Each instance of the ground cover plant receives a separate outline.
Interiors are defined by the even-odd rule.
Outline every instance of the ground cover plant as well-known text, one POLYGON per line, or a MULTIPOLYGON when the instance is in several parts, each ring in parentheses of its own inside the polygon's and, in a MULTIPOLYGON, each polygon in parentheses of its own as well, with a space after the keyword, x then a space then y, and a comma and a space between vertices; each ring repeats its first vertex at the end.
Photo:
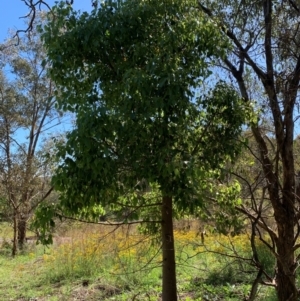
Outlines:
MULTIPOLYGON (((48 248, 30 243, 25 253, 13 259, 8 255, 0 251, 0 282, 1 300, 121 300, 161 300, 160 286, 161 280, 161 261, 160 246, 154 236, 141 235, 134 226, 111 227, 73 226, 62 236, 55 236, 54 245, 48 248)), ((248 234, 239 235, 232 237, 208 233, 202 241, 200 232, 195 227, 187 231, 177 229, 174 234, 176 239, 178 286, 179 300, 242 300, 248 296, 255 276, 255 268, 251 269, 241 257, 248 259, 252 258, 248 234)), ((268 254, 268 250, 258 243, 259 251, 268 271, 274 269, 275 263, 268 254)), ((260 287, 256 300, 276 300, 273 290, 260 287)), ((2 245, 1 250, 6 247, 2 245)))

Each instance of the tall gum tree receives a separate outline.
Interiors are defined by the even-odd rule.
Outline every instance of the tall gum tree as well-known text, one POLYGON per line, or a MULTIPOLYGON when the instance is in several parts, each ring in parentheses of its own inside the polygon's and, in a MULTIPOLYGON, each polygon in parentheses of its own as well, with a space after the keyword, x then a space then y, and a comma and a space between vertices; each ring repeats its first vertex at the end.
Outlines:
MULTIPOLYGON (((261 122, 253 123, 251 127, 252 132, 259 149, 259 162, 265 178, 266 189, 261 206, 257 200, 249 207, 245 205, 237 208, 251 220, 254 231, 263 240, 260 234, 262 230, 269 234, 272 244, 267 244, 276 259, 276 270, 274 276, 267 277, 268 281, 262 281, 268 285, 275 286, 279 301, 287 300, 294 301, 299 299, 299 292, 296 286, 296 274, 299 258, 295 255, 299 248, 298 239, 300 226, 299 221, 299 189, 295 185, 295 177, 297 172, 295 169, 294 140, 299 101, 298 96, 300 73, 300 35, 299 26, 300 6, 298 1, 276 1, 272 0, 256 1, 212 1, 198 0, 199 12, 204 13, 217 23, 221 31, 230 39, 233 49, 220 64, 223 69, 222 73, 228 78, 232 78, 245 102, 249 102, 253 96, 259 100, 256 107, 260 110, 262 119, 266 114, 272 126, 272 132, 266 132, 261 122), (267 223, 261 210, 267 203, 271 204, 274 216, 273 223, 267 223), (257 88, 255 93, 252 89, 254 80, 257 88)), ((259 270, 261 269, 259 259, 253 256, 259 270)))
MULTIPOLYGON (((200 18, 196 0, 185 1, 131 0, 105 3, 90 13, 78 13, 62 3, 52 9, 48 23, 42 30, 49 63, 51 67, 50 75, 60 92, 56 97, 60 107, 76 114, 76 127, 67 135, 67 143, 59 148, 58 157, 60 164, 53 179, 53 185, 61 192, 59 208, 67 214, 77 214, 84 208, 99 204, 106 206, 114 203, 121 197, 135 192, 139 182, 154 183, 160 188, 163 281, 162 296, 164 301, 177 301, 172 207, 190 212, 202 203, 201 183, 222 167, 224 161, 235 157, 241 148, 235 141, 249 112, 232 88, 221 82, 205 97, 196 97, 195 90, 201 86, 203 80, 208 74, 207 57, 224 55, 227 43, 214 24, 203 14, 200 18)), ((39 217, 44 220, 43 234, 51 219, 51 209, 45 207, 39 217)), ((141 196, 139 200, 140 207, 148 199, 141 196)))
POLYGON ((16 255, 18 247, 22 248, 26 240, 26 234, 28 222, 39 202, 43 201, 51 193, 50 178, 43 170, 48 163, 40 152, 42 141, 48 131, 60 122, 60 115, 54 106, 56 101, 53 97, 54 85, 47 75, 47 66, 41 64, 45 57, 43 48, 38 31, 34 30, 20 38, 18 46, 10 46, 16 41, 9 38, 1 45, 4 50, 0 54, 1 65, 0 78, 0 145, 1 197, 5 199, 14 225, 13 255, 16 255))

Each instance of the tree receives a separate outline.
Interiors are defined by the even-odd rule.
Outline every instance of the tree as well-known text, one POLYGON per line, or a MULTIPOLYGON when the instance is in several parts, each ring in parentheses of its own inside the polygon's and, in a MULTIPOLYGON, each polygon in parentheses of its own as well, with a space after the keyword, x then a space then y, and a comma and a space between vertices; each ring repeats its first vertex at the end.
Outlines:
MULTIPOLYGON (((37 205, 47 197, 52 190, 50 183, 50 175, 45 173, 44 169, 49 163, 40 151, 42 145, 42 141, 51 128, 59 123, 60 113, 54 108, 55 100, 53 96, 54 85, 47 75, 47 66, 41 64, 45 56, 40 39, 36 31, 32 31, 21 39, 18 47, 8 47, 1 53, 1 61, 3 65, 0 75, 0 159, 1 181, 1 198, 5 200, 14 224, 13 255, 16 254, 18 246, 22 248, 26 240, 27 223, 37 205)), ((5 42, 10 45, 10 39, 5 42)))
MULTIPOLYGON (((251 130, 259 149, 259 163, 265 179, 265 193, 261 199, 254 198, 251 206, 244 205, 238 209, 246 215, 251 221, 254 235, 258 235, 270 249, 276 259, 276 270, 274 276, 267 277, 265 284, 275 286, 279 301, 288 300, 293 301, 299 299, 299 292, 296 285, 296 274, 299 258, 295 255, 300 246, 297 242, 299 234, 299 196, 295 181, 295 174, 294 135, 297 130, 296 126, 300 72, 299 32, 299 15, 300 7, 297 1, 282 1, 266 0, 257 2, 249 1, 206 1, 200 0, 198 8, 218 24, 218 28, 230 39, 233 49, 219 65, 223 68, 223 74, 234 82, 245 102, 249 102, 255 98, 257 102, 256 108, 260 111, 261 120, 266 118, 271 121, 271 131, 266 131, 261 121, 251 124, 251 130), (273 213, 273 226, 267 223, 261 209, 267 204, 271 204, 273 213), (266 231, 271 241, 269 245, 262 235, 262 231, 266 231), (251 89, 255 83, 256 90, 251 89)), ((258 258, 254 256, 253 261, 257 266, 260 276, 262 268, 258 258)))
MULTIPOLYGON (((59 148, 58 157, 60 164, 53 179, 53 186, 61 192, 59 208, 66 214, 79 214, 86 208, 99 204, 105 206, 119 203, 121 197, 124 204, 143 206, 157 206, 157 202, 151 203, 145 196, 147 183, 158 186, 161 197, 159 205, 161 226, 163 267, 163 301, 177 300, 173 227, 173 209, 190 212, 202 204, 207 178, 217 177, 224 161, 235 157, 241 147, 235 142, 248 111, 232 88, 221 82, 206 96, 197 96, 196 91, 208 73, 207 57, 225 55, 226 41, 218 31, 215 25, 197 11, 195 1, 145 1, 133 0, 123 2, 109 2, 87 14, 79 14, 62 3, 52 9, 54 16, 49 14, 49 23, 44 27, 43 38, 47 50, 48 62, 51 66, 50 75, 61 93, 56 95, 60 108, 76 113, 76 128, 67 135, 67 144, 59 148)), ((52 224, 51 215, 56 209, 44 207, 40 216, 44 221, 42 233, 52 224)))

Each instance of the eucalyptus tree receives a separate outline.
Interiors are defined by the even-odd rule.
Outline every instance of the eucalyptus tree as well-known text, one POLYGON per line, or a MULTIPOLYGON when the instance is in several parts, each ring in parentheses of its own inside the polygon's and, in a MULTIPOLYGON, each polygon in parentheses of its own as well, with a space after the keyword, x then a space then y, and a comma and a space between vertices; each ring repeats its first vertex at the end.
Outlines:
MULTIPOLYGON (((103 206, 118 204, 121 198, 124 204, 141 206, 159 206, 161 214, 159 218, 162 238, 163 300, 177 300, 173 227, 173 207, 180 211, 190 212, 202 204, 206 178, 217 176, 225 161, 235 157, 241 148, 235 141, 249 112, 232 88, 221 82, 205 96, 196 94, 204 79, 209 74, 207 57, 220 57, 225 55, 227 42, 212 22, 197 10, 197 2, 193 0, 179 1, 131 0, 105 3, 90 13, 79 13, 61 3, 53 8, 42 34, 51 68, 50 75, 60 92, 55 95, 60 108, 76 113, 76 126, 67 136, 67 143, 59 148, 57 155, 60 164, 53 179, 53 185, 60 193, 60 203, 58 207, 67 215, 79 214, 82 210, 99 204, 103 206), (160 200, 153 203, 145 195, 149 183, 159 188, 160 200)), ((51 214, 56 210, 46 206, 40 210, 39 219, 43 234, 53 222, 51 214)))
MULTIPOLYGON (((296 186, 295 177, 297 173, 295 167, 294 136, 297 132, 298 108, 299 104, 298 94, 300 75, 300 35, 299 26, 300 6, 298 1, 277 1, 273 0, 255 1, 212 1, 200 0, 198 4, 199 11, 205 13, 231 41, 232 51, 222 60, 223 74, 234 81, 245 102, 249 102, 255 98, 261 118, 267 117, 271 121, 272 129, 267 132, 261 122, 253 123, 251 129, 259 149, 259 162, 265 178, 265 193, 262 199, 254 199, 251 206, 244 205, 238 209, 248 216, 252 223, 254 231, 267 245, 276 259, 277 265, 273 276, 265 274, 263 282, 268 285, 275 286, 279 301, 288 300, 299 300, 299 291, 296 285, 296 274, 300 259, 296 255, 300 246, 298 240, 300 226, 299 221, 299 190, 296 186), (273 212, 273 226, 267 225, 261 210, 267 204, 271 204, 273 212), (269 235, 270 243, 261 235, 261 231, 265 231, 269 235), (256 90, 251 89, 256 84, 256 90)), ((258 269, 258 275, 262 275, 263 268, 258 257, 254 255, 253 260, 258 269)))
POLYGON ((54 85, 47 75, 47 66, 41 64, 45 57, 44 50, 38 34, 35 30, 21 37, 18 47, 4 47, 11 44, 10 38, 5 42, 1 56, 2 69, 0 75, 0 160, 1 182, 1 198, 5 199, 14 225, 14 240, 13 255, 17 253, 18 244, 21 249, 26 239, 27 224, 37 204, 46 198, 52 190, 50 186, 50 175, 45 174, 44 169, 49 163, 47 158, 43 157, 40 151, 43 141, 51 128, 59 123, 60 115, 54 106, 56 101, 53 97, 54 85))

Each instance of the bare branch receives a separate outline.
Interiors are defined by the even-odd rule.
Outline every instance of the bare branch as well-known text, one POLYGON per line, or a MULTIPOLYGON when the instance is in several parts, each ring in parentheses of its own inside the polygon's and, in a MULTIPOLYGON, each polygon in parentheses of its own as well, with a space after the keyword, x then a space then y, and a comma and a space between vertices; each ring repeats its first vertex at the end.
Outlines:
POLYGON ((295 12, 300 13, 300 9, 299 8, 295 2, 296 1, 290 0, 287 1, 291 4, 291 6, 297 11, 295 12))
POLYGON ((29 23, 26 29, 21 29, 16 31, 15 36, 14 34, 13 39, 16 38, 17 40, 16 46, 17 44, 18 46, 20 42, 20 38, 19 34, 22 33, 28 33, 32 31, 34 26, 34 22, 36 18, 37 10, 37 6, 41 11, 41 5, 44 5, 50 12, 51 10, 51 9, 49 5, 44 1, 43 0, 39 0, 36 2, 33 1, 35 0, 20 0, 25 3, 25 4, 29 9, 29 13, 26 15, 19 18, 24 18, 29 19, 29 23))

